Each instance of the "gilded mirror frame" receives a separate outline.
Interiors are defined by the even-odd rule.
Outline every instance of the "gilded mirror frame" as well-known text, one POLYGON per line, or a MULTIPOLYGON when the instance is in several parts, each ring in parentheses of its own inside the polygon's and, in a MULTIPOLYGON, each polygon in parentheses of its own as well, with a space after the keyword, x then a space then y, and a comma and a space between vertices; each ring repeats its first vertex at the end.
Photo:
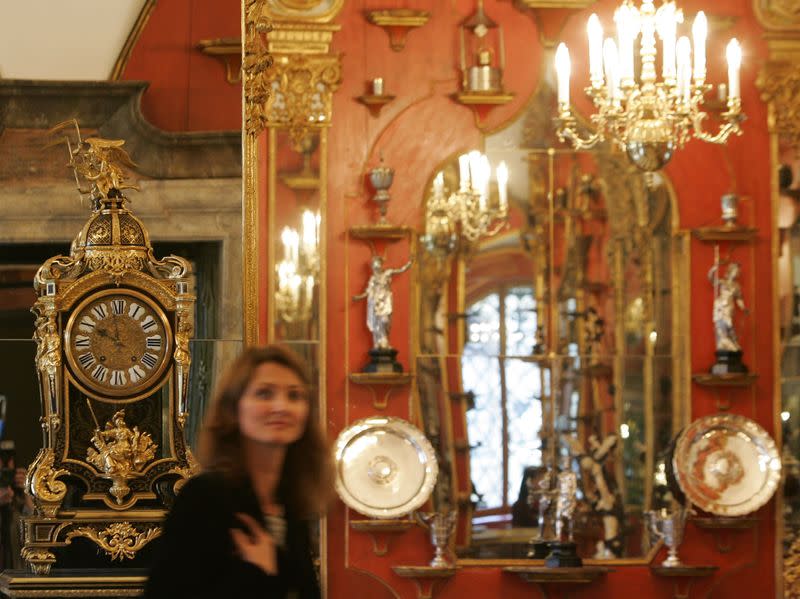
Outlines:
MULTIPOLYGON (((781 314, 780 263, 783 235, 780 222, 781 187, 779 179, 779 168, 781 164, 781 147, 786 146, 800 156, 800 17, 782 12, 780 3, 769 0, 753 0, 754 13, 766 31, 768 58, 758 76, 756 84, 767 107, 767 126, 769 137, 771 218, 772 296, 773 324, 773 407, 774 437, 782 452, 784 444, 782 413, 784 409, 783 380, 783 345, 781 331, 781 314)), ((782 598, 798 588, 786 589, 787 584, 796 585, 800 577, 800 564, 784 555, 784 538, 786 534, 785 511, 785 486, 786 466, 784 476, 776 495, 775 524, 775 581, 776 597, 782 598)))
MULTIPOLYGON (((320 420, 325 429, 327 408, 326 395, 326 277, 327 167, 328 129, 332 120, 332 98, 341 81, 341 57, 330 52, 330 43, 339 26, 330 22, 342 8, 344 0, 242 0, 242 124, 243 269, 244 345, 279 342, 300 343, 303 351, 316 352, 310 360, 315 371, 320 420), (307 189, 314 178, 312 194, 316 194, 318 271, 314 274, 315 284, 311 323, 300 336, 279 330, 281 319, 277 305, 277 259, 279 177, 289 187, 287 174, 304 180, 297 189, 307 189), (281 173, 278 155, 287 143, 295 155, 304 155, 303 172, 281 173), (312 155, 316 171, 311 178, 305 168, 311 164, 312 155)), ((325 597, 327 582, 327 527, 324 515, 319 521, 318 536, 320 583, 325 597)))
MULTIPOLYGON (((691 388, 691 348, 689 330, 690 320, 690 232, 680 228, 679 206, 675 191, 666 176, 663 180, 664 191, 669 200, 670 229, 668 234, 672 241, 668 256, 671 263, 671 274, 669 279, 673 292, 670 311, 671 321, 672 351, 670 370, 674 384, 672 392, 672 426, 673 434, 688 423, 690 412, 688 405, 691 388)), ((442 298, 439 305, 448 313, 453 306, 456 314, 465 314, 467 309, 465 288, 467 260, 462 253, 449 258, 450 282, 442 287, 442 298), (452 294, 457 294, 453 302, 452 294)), ((452 347, 464 347, 464 327, 456 327, 454 331, 456 339, 449 339, 446 333, 440 344, 449 350, 447 356, 422 355, 420 339, 426 330, 424 322, 442 323, 442 317, 428 321, 419 313, 417 323, 412 328, 417 358, 438 359, 439 368, 445 371, 444 359, 452 357, 449 352, 452 347)), ((444 469, 454 472, 453 479, 446 482, 452 496, 460 504, 466 486, 455 480, 457 451, 453 444, 453 427, 460 429, 466 426, 463 422, 454 423, 452 410, 449 422, 438 423, 449 438, 450 445, 444 458, 455 466, 444 469)), ((652 563, 661 545, 659 541, 640 556, 603 560, 588 558, 584 559, 585 564, 604 565, 640 565, 652 563)), ((493 567, 526 564, 528 560, 516 558, 458 558, 458 566, 493 567)), ((430 282, 421 277, 416 284, 415 303, 417 309, 427 304, 421 290, 430 282)), ((648 443, 653 444, 654 431, 651 423, 645 432, 648 443)), ((442 393, 448 396, 449 383, 446 379, 442 384, 442 393)), ((422 390, 415 388, 417 402, 422 402, 422 390)), ((442 162, 440 166, 454 161, 452 156, 442 162)), ((641 357, 653 355, 648 343, 649 353, 641 357)), ((467 453, 467 467, 469 471, 469 458, 467 453)), ((430 190, 431 180, 425 188, 430 190)), ((421 275, 423 270, 421 259, 420 264, 421 275)))

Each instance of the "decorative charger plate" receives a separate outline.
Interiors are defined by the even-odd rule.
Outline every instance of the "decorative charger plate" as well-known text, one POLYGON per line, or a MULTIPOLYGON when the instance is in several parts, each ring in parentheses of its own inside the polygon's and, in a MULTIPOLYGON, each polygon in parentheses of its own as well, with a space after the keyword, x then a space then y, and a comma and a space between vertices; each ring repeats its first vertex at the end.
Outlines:
POLYGON ((678 436, 673 457, 673 470, 678 484, 690 502, 706 512, 722 516, 739 516, 753 512, 769 501, 779 485, 781 472, 781 461, 775 442, 763 428, 751 420, 738 415, 714 415, 695 420, 678 436))
POLYGON ((354 423, 339 434, 335 447, 336 469, 335 489, 345 504, 363 515, 378 518, 394 518, 408 513, 418 508, 427 501, 433 489, 438 473, 438 465, 433 447, 422 432, 405 420, 391 417, 370 417, 354 423))

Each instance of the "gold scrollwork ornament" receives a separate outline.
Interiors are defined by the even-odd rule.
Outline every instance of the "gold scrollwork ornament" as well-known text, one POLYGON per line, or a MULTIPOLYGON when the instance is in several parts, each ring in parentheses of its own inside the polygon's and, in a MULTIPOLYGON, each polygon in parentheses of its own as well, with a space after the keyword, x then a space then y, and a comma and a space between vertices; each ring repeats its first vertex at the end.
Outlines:
POLYGON ((245 107, 245 130, 248 135, 256 136, 262 132, 267 125, 271 101, 270 86, 267 72, 273 61, 267 50, 261 36, 271 29, 270 23, 263 15, 264 0, 246 0, 245 5, 245 38, 243 48, 242 66, 245 107))
POLYGON ((114 560, 133 559, 138 551, 154 539, 160 536, 162 532, 161 527, 153 527, 141 532, 127 522, 117 522, 111 524, 101 531, 89 526, 79 527, 67 534, 66 540, 70 541, 76 537, 84 537, 91 540, 114 560))
POLYGON ((800 67, 796 62, 782 61, 773 61, 767 63, 759 75, 756 84, 761 91, 761 99, 770 105, 768 123, 770 131, 785 137, 793 148, 800 151, 800 67))
POLYGON ((48 575, 52 565, 56 560, 55 556, 52 552, 45 548, 35 547, 24 547, 21 551, 21 556, 30 566, 34 574, 39 575, 48 575))
POLYGON ((28 471, 26 479, 26 490, 33 496, 35 504, 40 512, 46 517, 54 517, 66 494, 67 486, 56 478, 68 474, 67 470, 54 468, 55 455, 52 448, 42 448, 28 471))

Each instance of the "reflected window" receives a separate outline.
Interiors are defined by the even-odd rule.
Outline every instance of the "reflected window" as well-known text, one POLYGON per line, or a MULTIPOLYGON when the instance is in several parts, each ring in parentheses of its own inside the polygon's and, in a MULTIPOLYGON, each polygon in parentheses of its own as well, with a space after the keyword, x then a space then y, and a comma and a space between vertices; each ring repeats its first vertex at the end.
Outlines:
POLYGON ((475 492, 480 498, 477 507, 478 512, 507 512, 519 496, 524 468, 541 464, 541 449, 540 432, 542 424, 541 396, 544 373, 536 362, 530 360, 536 340, 537 316, 533 289, 528 285, 493 290, 469 306, 467 312, 467 338, 462 357, 463 389, 474 394, 474 406, 467 414, 468 437, 473 444, 470 459, 471 477, 475 492))

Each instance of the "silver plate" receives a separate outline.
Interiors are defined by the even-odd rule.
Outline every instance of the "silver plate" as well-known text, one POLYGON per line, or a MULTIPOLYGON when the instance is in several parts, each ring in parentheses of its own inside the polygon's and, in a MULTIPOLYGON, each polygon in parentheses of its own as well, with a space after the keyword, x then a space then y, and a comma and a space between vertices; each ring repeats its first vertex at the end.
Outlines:
POLYGON ((354 423, 339 434, 335 447, 336 468, 337 472, 335 484, 337 492, 346 505, 364 515, 376 518, 395 518, 415 510, 427 501, 434 487, 438 473, 438 465, 433 447, 422 432, 405 420, 391 417, 370 417, 354 423))
POLYGON ((781 471, 781 459, 774 441, 766 431, 754 421, 738 415, 712 415, 693 421, 677 438, 673 459, 673 470, 680 488, 692 504, 707 512, 722 516, 740 516, 754 512, 766 503, 774 494, 780 481, 781 471))

